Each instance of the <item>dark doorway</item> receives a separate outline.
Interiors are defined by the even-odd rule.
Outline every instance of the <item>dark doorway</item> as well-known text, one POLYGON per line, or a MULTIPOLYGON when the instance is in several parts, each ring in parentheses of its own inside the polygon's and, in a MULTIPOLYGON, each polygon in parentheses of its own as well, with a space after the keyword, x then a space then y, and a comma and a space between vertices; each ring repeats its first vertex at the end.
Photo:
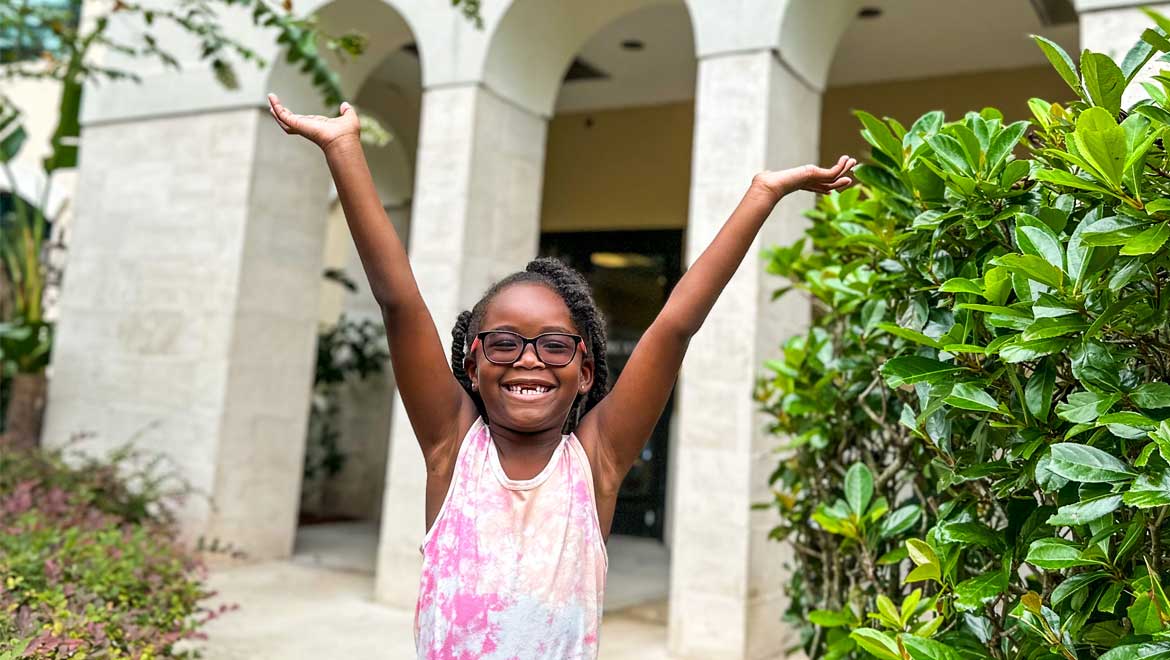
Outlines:
MULTIPOLYGON (((583 273, 592 288, 597 303, 606 316, 609 343, 607 353, 611 384, 616 381, 640 337, 657 315, 681 275, 683 232, 679 230, 646 231, 564 232, 541 234, 540 255, 557 257, 583 273)), ((611 533, 663 539, 670 422, 674 406, 673 395, 641 454, 621 485, 611 533)))

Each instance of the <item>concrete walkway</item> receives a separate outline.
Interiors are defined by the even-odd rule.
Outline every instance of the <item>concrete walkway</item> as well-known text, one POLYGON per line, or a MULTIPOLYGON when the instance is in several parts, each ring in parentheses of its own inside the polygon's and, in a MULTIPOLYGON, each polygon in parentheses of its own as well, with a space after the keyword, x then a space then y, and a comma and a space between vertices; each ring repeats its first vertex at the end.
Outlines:
MULTIPOLYGON (((413 612, 390 608, 373 601, 373 562, 377 531, 371 525, 351 524, 304 527, 298 534, 296 554, 292 560, 212 568, 209 585, 219 593, 212 604, 235 603, 239 608, 210 623, 205 630, 210 639, 198 645, 207 660, 352 660, 413 657, 413 612)), ((603 660, 668 660, 666 649, 666 624, 667 555, 660 543, 614 536, 610 543, 610 568, 600 656, 603 660)))

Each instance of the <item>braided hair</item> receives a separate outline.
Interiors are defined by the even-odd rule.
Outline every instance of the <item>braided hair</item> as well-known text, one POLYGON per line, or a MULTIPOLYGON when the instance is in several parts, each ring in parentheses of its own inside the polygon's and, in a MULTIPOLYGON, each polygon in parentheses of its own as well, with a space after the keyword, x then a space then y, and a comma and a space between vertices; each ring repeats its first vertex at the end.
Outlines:
POLYGON ((569 413, 563 432, 572 432, 581 417, 600 401, 608 391, 608 370, 606 358, 607 337, 604 317, 594 301, 588 283, 579 272, 558 260, 546 257, 530 261, 523 271, 517 272, 495 283, 473 307, 460 313, 452 331, 451 366, 458 381, 475 403, 481 416, 487 421, 488 417, 482 398, 473 388, 464 363, 469 345, 478 332, 488 304, 497 294, 511 285, 523 283, 536 283, 547 287, 559 295, 568 308, 572 320, 583 336, 588 354, 594 361, 594 378, 591 388, 585 395, 577 397, 569 413))

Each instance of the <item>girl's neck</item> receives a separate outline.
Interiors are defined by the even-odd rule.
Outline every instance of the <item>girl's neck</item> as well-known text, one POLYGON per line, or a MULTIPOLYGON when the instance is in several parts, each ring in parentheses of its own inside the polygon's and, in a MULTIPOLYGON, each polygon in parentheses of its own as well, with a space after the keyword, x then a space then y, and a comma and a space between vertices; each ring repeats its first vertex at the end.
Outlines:
POLYGON ((530 459, 543 457, 547 458, 561 441, 562 436, 560 427, 534 432, 520 432, 492 423, 488 423, 489 428, 492 438, 496 445, 502 460, 513 459, 522 462, 530 459))

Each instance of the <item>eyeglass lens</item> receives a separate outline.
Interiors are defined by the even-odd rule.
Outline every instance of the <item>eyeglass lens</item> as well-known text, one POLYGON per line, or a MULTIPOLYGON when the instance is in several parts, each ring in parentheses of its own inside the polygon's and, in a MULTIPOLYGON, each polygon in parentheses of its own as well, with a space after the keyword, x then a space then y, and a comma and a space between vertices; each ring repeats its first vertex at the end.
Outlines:
MULTIPOLYGON (((576 347, 575 339, 572 335, 558 334, 542 334, 534 340, 538 360, 550 366, 562 366, 567 364, 574 358, 576 347)), ((503 331, 486 333, 483 340, 485 355, 490 361, 500 363, 509 363, 517 361, 521 356, 526 344, 525 338, 515 333, 503 331)))

